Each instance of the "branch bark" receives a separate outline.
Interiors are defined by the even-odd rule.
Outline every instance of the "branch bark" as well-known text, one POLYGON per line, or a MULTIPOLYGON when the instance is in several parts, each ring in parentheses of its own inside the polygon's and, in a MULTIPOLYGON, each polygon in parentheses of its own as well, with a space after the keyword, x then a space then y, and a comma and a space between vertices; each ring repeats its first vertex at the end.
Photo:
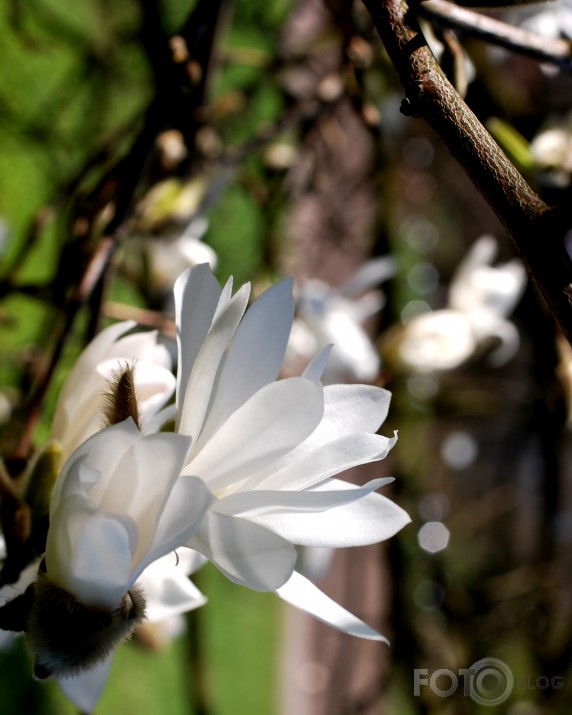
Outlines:
POLYGON ((568 340, 572 345, 572 262, 565 248, 564 238, 571 225, 570 220, 560 208, 551 208, 533 191, 449 82, 428 47, 415 15, 404 0, 363 0, 402 83, 406 94, 401 110, 404 114, 424 119, 434 130, 456 159, 503 224, 531 277, 568 340))

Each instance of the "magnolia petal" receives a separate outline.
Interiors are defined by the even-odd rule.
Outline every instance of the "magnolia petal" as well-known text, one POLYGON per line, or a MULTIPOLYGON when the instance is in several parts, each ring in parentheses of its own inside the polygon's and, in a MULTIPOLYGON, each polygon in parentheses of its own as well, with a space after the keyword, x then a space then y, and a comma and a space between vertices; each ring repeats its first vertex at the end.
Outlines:
POLYGON ((124 514, 131 518, 138 526, 138 546, 134 556, 136 561, 141 560, 148 550, 154 538, 157 524, 180 472, 191 440, 183 435, 168 433, 159 433, 142 437, 126 451, 117 465, 115 477, 109 480, 109 484, 101 497, 101 507, 108 512, 124 514))
POLYGON ((363 432, 375 433, 386 419, 392 394, 383 388, 367 385, 329 385, 324 388, 324 416, 321 423, 304 446, 318 446, 347 435, 363 432))
POLYGON ((323 481, 352 467, 383 459, 397 441, 397 435, 390 439, 380 434, 362 434, 345 436, 331 442, 306 451, 296 450, 292 455, 288 455, 276 465, 276 471, 269 476, 264 475, 254 475, 245 485, 252 489, 278 489, 299 490, 313 487, 323 481))
POLYGON ((377 493, 367 493, 367 486, 356 492, 363 494, 357 500, 326 511, 318 512, 281 513, 257 515, 253 518, 255 522, 270 529, 296 545, 324 547, 343 547, 367 545, 379 542, 391 537, 412 520, 407 513, 392 501, 377 493))
POLYGON ((177 280, 174 287, 174 295, 177 330, 178 359, 177 376, 177 408, 181 408, 189 377, 196 358, 209 330, 221 293, 220 285, 213 275, 208 264, 199 264, 188 269, 177 280))
POLYGON ((133 360, 147 362, 154 364, 165 369, 170 370, 172 366, 172 361, 169 352, 165 346, 157 343, 158 331, 154 331, 136 332, 123 337, 112 344, 102 359, 109 359, 129 361, 133 360))
POLYGON ((213 391, 211 407, 203 428, 204 435, 201 436, 201 444, 208 440, 228 417, 249 400, 260 389, 275 380, 279 373, 285 352, 294 312, 294 303, 292 295, 292 279, 287 279, 271 287, 254 301, 238 327, 213 391))
POLYGON ((212 394, 214 382, 224 355, 234 335, 247 307, 250 291, 249 285, 245 285, 230 299, 218 313, 197 357, 187 384, 186 391, 179 414, 178 431, 183 434, 191 435, 196 442, 202 426, 212 394))
POLYGON ((338 488, 315 490, 292 491, 278 490, 262 490, 237 492, 217 501, 214 508, 218 513, 224 513, 251 519, 259 523, 259 518, 269 516, 271 521, 273 515, 281 515, 293 513, 306 512, 316 513, 338 507, 360 499, 371 492, 391 482, 394 478, 382 478, 371 481, 362 487, 356 486, 340 480, 331 480, 338 488))
POLYGON ((352 302, 351 307, 351 313, 356 321, 362 325, 377 313, 384 307, 386 299, 384 293, 381 291, 370 291, 359 299, 352 302))
POLYGON ((207 514, 199 531, 187 545, 195 549, 207 557, 231 581, 258 591, 272 591, 286 582, 292 573, 296 559, 296 551, 291 544, 272 532, 252 522, 211 511, 207 514))
MULTIPOLYGON (((157 344, 157 332, 151 332, 134 334, 119 338, 123 334, 135 326, 134 321, 127 321, 110 326, 103 330, 88 345, 80 355, 62 389, 58 401, 50 435, 62 445, 65 455, 69 455, 76 447, 101 428, 102 422, 103 394, 109 390, 108 379, 121 362, 141 361, 151 364, 158 371, 170 375, 171 359, 165 347, 157 344)), ((162 380, 169 379, 169 390, 172 391, 173 378, 163 376, 162 380)), ((155 409, 150 404, 145 410, 155 409)))
POLYGON ((213 321, 217 318, 220 312, 230 300, 232 296, 233 281, 233 277, 231 275, 225 284, 222 289, 218 302, 217 307, 214 314, 213 321))
POLYGON ((59 423, 69 397, 76 403, 86 388, 90 390, 89 379, 89 373, 93 371, 99 362, 108 358, 111 347, 118 338, 136 325, 135 321, 125 321, 109 326, 98 333, 95 337, 84 349, 72 368, 63 386, 58 399, 58 403, 54 417, 52 429, 60 433, 60 427, 59 423))
POLYGON ((142 427, 143 434, 150 434, 161 431, 164 426, 169 422, 175 422, 177 413, 176 406, 175 404, 170 404, 146 420, 142 427))
POLYGON ((307 379, 312 380, 320 380, 326 368, 329 357, 333 347, 333 345, 329 344, 322 349, 309 363, 304 370, 302 376, 307 379))
POLYGON ((380 359, 378 354, 364 330, 348 313, 340 310, 333 310, 324 318, 323 327, 329 341, 333 343, 332 357, 326 371, 328 382, 348 376, 355 381, 373 381, 379 372, 380 359))
POLYGON ((276 590, 276 594, 285 601, 299 609, 311 615, 326 624, 344 633, 366 639, 381 641, 389 644, 388 640, 325 594, 307 579, 295 570, 289 580, 282 586, 276 590))
POLYGON ((205 604, 207 599, 189 579, 182 565, 177 562, 177 557, 174 552, 154 562, 142 574, 139 582, 145 596, 146 606, 146 620, 150 622, 157 622, 167 618, 187 612, 205 604))
POLYGON ((153 363, 137 361, 135 365, 135 386, 141 414, 141 419, 144 427, 150 418, 163 407, 174 393, 176 386, 176 380, 172 372, 153 363))
POLYGON ((133 576, 133 580, 137 579, 143 569, 156 560, 190 540, 200 526, 203 517, 213 501, 212 495, 202 480, 194 477, 181 477, 176 482, 170 493, 157 525, 152 543, 133 576))
POLYGON ((132 560, 133 538, 137 528, 124 519, 109 517, 92 507, 79 497, 70 497, 62 502, 56 510, 48 532, 45 558, 48 576, 52 582, 71 593, 81 602, 93 606, 115 609, 128 588, 132 560))
POLYGON ((104 661, 98 664, 89 670, 78 675, 72 678, 60 678, 58 681, 59 686, 70 701, 78 708, 81 713, 89 714, 93 712, 100 698, 108 678, 112 660, 111 656, 104 661))
POLYGON ((380 283, 394 276, 397 270, 397 266, 396 261, 391 257, 385 256, 371 259, 365 262, 342 286, 338 291, 344 296, 351 299, 356 299, 366 291, 376 286, 380 283))
POLYGON ((54 486, 50 503, 50 518, 62 498, 68 494, 68 490, 75 490, 74 481, 68 477, 68 471, 78 468, 81 459, 92 469, 96 469, 100 475, 98 479, 94 479, 89 491, 90 499, 97 504, 108 482, 114 472, 117 464, 128 449, 141 438, 141 434, 132 419, 128 418, 127 420, 100 431, 81 444, 63 466, 54 486))
POLYGON ((477 270, 481 267, 492 263, 498 251, 498 244, 492 235, 484 235, 477 239, 474 243, 463 259, 458 265, 450 285, 449 292, 449 305, 454 309, 464 310, 471 301, 467 288, 471 283, 472 277, 477 270))
POLYGON ((184 469, 183 473, 201 477, 213 493, 238 482, 267 465, 271 465, 277 458, 291 450, 309 436, 320 422, 323 408, 323 389, 320 384, 300 378, 289 378, 266 385, 229 417, 212 438, 184 469))

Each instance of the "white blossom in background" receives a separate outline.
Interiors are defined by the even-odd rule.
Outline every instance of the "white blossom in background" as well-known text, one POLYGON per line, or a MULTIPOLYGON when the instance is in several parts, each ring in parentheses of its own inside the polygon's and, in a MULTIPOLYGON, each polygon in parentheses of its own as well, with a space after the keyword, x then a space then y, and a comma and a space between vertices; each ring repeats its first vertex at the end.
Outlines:
POLYGON ((547 121, 530 143, 530 151, 537 168, 543 172, 541 180, 554 186, 564 188, 569 186, 572 175, 572 114, 570 113, 562 117, 552 118, 547 121))
POLYGON ((319 351, 329 345, 334 345, 321 380, 326 384, 338 382, 374 382, 380 370, 380 359, 377 349, 364 328, 366 321, 381 310, 385 302, 385 295, 380 291, 371 289, 395 274, 395 265, 392 259, 384 257, 369 260, 341 287, 335 288, 317 279, 306 279, 295 285, 296 313, 286 351, 284 363, 287 373, 299 373, 319 351))
POLYGON ((65 459, 80 445, 103 427, 103 410, 105 395, 110 389, 110 379, 121 366, 135 361, 135 385, 144 429, 154 414, 166 404, 175 389, 175 379, 171 370, 171 359, 167 349, 158 343, 156 331, 129 333, 137 324, 133 321, 125 321, 105 328, 85 348, 74 365, 60 391, 51 428, 51 438, 61 445, 65 459))
POLYGON ((572 2, 568 0, 557 0, 528 7, 520 7, 510 11, 507 17, 511 22, 529 31, 548 38, 555 39, 561 38, 566 39, 572 39, 572 2))
POLYGON ((498 266, 492 265, 498 249, 496 242, 491 236, 482 236, 471 248, 455 272, 449 290, 448 304, 444 309, 426 312, 414 317, 406 324, 388 334, 384 344, 384 352, 395 368, 423 372, 455 369, 483 351, 490 349, 487 358, 492 366, 502 365, 514 356, 519 347, 519 336, 517 328, 507 318, 520 298, 525 287, 526 277, 524 268, 517 258, 498 266))
POLYGON ((150 236, 141 236, 137 240, 142 250, 146 253, 150 272, 150 277, 154 290, 169 291, 177 278, 186 268, 203 263, 208 263, 213 270, 219 262, 216 253, 212 248, 201 240, 208 227, 208 219, 203 214, 198 214, 191 219, 183 230, 171 230, 166 235, 150 236))
POLYGON ((277 284, 260 296, 247 311, 250 287, 246 284, 231 297, 230 281, 222 290, 207 266, 197 266, 181 276, 175 287, 179 364, 177 379, 176 429, 193 439, 179 480, 200 479, 213 498, 188 546, 202 554, 233 582, 259 591, 274 591, 282 598, 342 631, 368 638, 384 638, 321 592, 296 571, 296 546, 340 547, 375 543, 391 536, 410 521, 404 510, 374 491, 391 480, 378 478, 360 488, 335 477, 350 467, 383 459, 397 440, 376 434, 387 414, 391 393, 368 385, 322 385, 320 381, 330 351, 321 352, 301 376, 278 380, 294 314, 291 280, 277 284))
MULTIPOLYGON (((549 2, 545 1, 537 4, 532 3, 528 6, 521 6, 510 10, 507 14, 505 19, 512 24, 519 26, 523 29, 546 38, 572 40, 572 0, 553 0, 549 2)), ((557 65, 550 63, 541 63, 540 68, 546 75, 551 76, 558 74, 560 70, 557 65)))

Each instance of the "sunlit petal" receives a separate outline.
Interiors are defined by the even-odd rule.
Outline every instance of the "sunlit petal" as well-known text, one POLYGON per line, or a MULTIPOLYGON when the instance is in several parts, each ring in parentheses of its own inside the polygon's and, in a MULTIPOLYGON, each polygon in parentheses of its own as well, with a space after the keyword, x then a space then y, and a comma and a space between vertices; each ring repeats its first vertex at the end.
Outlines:
POLYGON ((277 595, 285 601, 332 627, 347 634, 367 639, 382 641, 388 643, 387 639, 326 595, 307 579, 295 571, 288 581, 276 590, 277 595))

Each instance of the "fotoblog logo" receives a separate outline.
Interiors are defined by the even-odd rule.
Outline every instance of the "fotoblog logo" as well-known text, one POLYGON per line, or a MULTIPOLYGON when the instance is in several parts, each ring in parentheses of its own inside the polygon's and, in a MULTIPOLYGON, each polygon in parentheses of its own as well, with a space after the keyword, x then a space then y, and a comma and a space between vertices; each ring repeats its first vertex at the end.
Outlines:
POLYGON ((442 668, 435 671, 429 676, 428 669, 414 669, 414 695, 419 697, 422 686, 428 686, 432 692, 441 697, 449 697, 458 690, 461 680, 464 695, 471 698, 476 703, 485 706, 494 706, 502 703, 510 696, 514 687, 514 677, 509 667, 501 660, 490 657, 486 657, 475 662, 468 668, 460 669, 458 675, 448 669, 442 668))

